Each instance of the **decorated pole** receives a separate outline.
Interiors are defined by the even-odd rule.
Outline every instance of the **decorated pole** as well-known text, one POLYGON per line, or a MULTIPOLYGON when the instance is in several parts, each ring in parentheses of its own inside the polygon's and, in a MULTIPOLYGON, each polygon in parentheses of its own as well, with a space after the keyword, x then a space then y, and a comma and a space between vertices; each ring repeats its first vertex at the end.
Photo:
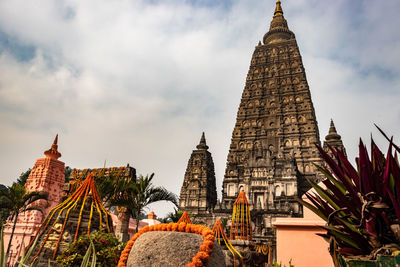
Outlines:
POLYGON ((252 241, 252 235, 251 222, 249 204, 244 191, 241 191, 238 196, 238 197, 234 203, 233 207, 232 222, 230 234, 230 240, 245 240, 252 241))

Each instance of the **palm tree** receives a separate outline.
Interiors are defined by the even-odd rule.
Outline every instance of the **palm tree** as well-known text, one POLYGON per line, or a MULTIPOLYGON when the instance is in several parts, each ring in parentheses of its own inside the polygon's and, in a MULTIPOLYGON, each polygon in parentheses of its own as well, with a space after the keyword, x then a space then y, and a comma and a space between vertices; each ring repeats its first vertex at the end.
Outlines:
POLYGON ((144 178, 141 174, 136 181, 133 179, 125 177, 117 178, 112 177, 99 179, 97 186, 98 191, 104 202, 107 207, 120 207, 116 231, 119 235, 120 241, 124 242, 128 241, 129 237, 128 233, 129 229, 129 219, 132 217, 136 219, 136 230, 137 232, 140 219, 140 216, 145 208, 150 204, 159 201, 169 201, 177 206, 177 196, 162 187, 154 187, 151 182, 154 176, 154 173, 149 176, 147 174, 144 178))
POLYGON ((119 209, 118 221, 116 227, 116 233, 118 237, 121 242, 127 242, 129 239, 129 221, 131 216, 133 217, 135 213, 130 209, 132 209, 131 205, 134 201, 135 196, 133 192, 133 186, 136 182, 136 177, 116 177, 110 173, 110 176, 106 176, 100 177, 96 180, 96 186, 99 194, 105 206, 109 209, 113 208, 118 207, 119 209))
POLYGON ((9 253, 15 229, 19 214, 31 210, 35 210, 39 211, 43 214, 42 208, 33 205, 34 202, 42 199, 47 200, 47 193, 43 192, 27 192, 25 187, 18 183, 13 183, 12 186, 4 188, 0 192, 0 206, 7 207, 10 211, 10 217, 13 222, 13 226, 5 258, 7 261, 9 253))
MULTIPOLYGON (((0 198, 0 227, 2 227, 4 223, 5 223, 7 219, 10 215, 10 210, 8 206, 2 204, 1 201, 1 196, 0 198)), ((8 190, 9 189, 5 186, 1 184, 0 185, 0 196, 1 194, 1 193, 8 190)))
POLYGON ((141 174, 138 179, 136 183, 133 187, 133 192, 135 195, 134 201, 132 209, 135 213, 136 223, 136 233, 138 230, 140 216, 145 208, 149 205, 156 202, 161 201, 168 201, 172 202, 176 206, 178 206, 177 196, 171 192, 162 187, 154 187, 151 182, 154 176, 154 172, 150 176, 146 175, 144 178, 141 174))

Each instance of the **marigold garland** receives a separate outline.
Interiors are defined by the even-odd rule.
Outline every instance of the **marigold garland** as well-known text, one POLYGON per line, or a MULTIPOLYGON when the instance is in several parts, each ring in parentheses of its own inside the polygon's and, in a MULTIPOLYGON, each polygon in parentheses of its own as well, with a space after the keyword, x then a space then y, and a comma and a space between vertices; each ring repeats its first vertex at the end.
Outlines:
POLYGON ((127 244, 125 248, 122 252, 118 263, 118 267, 126 267, 127 260, 130 252, 132 248, 135 241, 143 234, 150 231, 165 231, 182 232, 198 234, 202 235, 204 237, 203 242, 200 247, 199 252, 193 257, 191 262, 187 264, 187 267, 203 267, 209 260, 211 254, 213 250, 215 237, 213 231, 209 228, 203 225, 199 225, 183 222, 177 223, 159 224, 150 226, 146 226, 140 230, 135 234, 127 244))
POLYGON ((191 224, 192 223, 187 212, 185 211, 182 215, 180 219, 179 219, 177 223, 183 222, 191 224))
POLYGON ((268 255, 268 263, 271 264, 272 260, 272 251, 271 246, 264 244, 259 244, 261 245, 256 245, 255 247, 255 251, 263 254, 264 255, 268 255))
POLYGON ((240 260, 242 264, 242 266, 244 266, 243 259, 242 255, 235 249, 227 237, 223 228, 222 225, 221 221, 218 219, 217 219, 212 229, 216 238, 216 239, 220 245, 221 243, 221 239, 224 241, 225 245, 233 256, 233 263, 234 267, 236 266, 235 256, 235 252, 238 255, 240 260))
POLYGON ((247 240, 252 241, 251 220, 250 214, 249 203, 247 199, 244 191, 241 191, 233 205, 232 223, 230 235, 230 239, 233 240, 237 239, 242 240, 247 240))
MULTIPOLYGON (((107 232, 112 232, 108 221, 111 220, 111 216, 107 210, 103 206, 95 186, 93 174, 89 174, 85 180, 81 184, 66 200, 55 207, 49 212, 38 231, 39 238, 43 235, 43 240, 38 243, 39 248, 37 253, 33 257, 33 259, 37 258, 43 249, 58 219, 56 219, 51 223, 53 216, 60 217, 66 209, 65 216, 61 231, 58 236, 58 237, 53 254, 53 260, 56 257, 63 234, 71 211, 80 203, 81 205, 79 213, 78 222, 75 232, 74 239, 75 241, 78 235, 81 223, 83 210, 85 207, 86 202, 90 200, 90 214, 87 231, 89 234, 92 223, 94 205, 99 213, 100 221, 99 229, 102 227, 102 218, 104 215, 107 232), (45 234, 46 229, 47 233, 45 234)), ((32 241, 29 245, 29 248, 32 244, 32 241)))

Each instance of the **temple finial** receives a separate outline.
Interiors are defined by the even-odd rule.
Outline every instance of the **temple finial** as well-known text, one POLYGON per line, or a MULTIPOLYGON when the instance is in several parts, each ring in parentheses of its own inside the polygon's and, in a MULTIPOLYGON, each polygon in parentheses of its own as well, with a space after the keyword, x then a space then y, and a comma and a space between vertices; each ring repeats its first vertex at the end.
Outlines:
POLYGON ((199 145, 197 145, 197 149, 206 149, 210 148, 206 145, 205 133, 203 131, 202 134, 199 145))
POLYGON ((281 16, 283 15, 283 11, 280 0, 277 0, 276 5, 275 11, 274 13, 274 17, 281 15, 281 16))
POLYGON ((204 144, 205 146, 206 143, 205 134, 206 133, 202 132, 201 141, 200 139, 200 144, 204 144))
POLYGON ((337 132, 333 119, 331 119, 329 131, 328 135, 325 138, 325 140, 323 146, 324 150, 328 152, 328 153, 332 152, 330 148, 334 148, 343 152, 346 157, 346 150, 341 139, 341 137, 337 132))
POLYGON ((58 141, 58 134, 56 134, 56 136, 53 142, 53 145, 57 145, 58 141))
POLYGON ((44 152, 47 158, 55 159, 56 161, 60 156, 61 158, 61 153, 58 152, 58 134, 57 134, 50 149, 44 152))
POLYGON ((337 134, 337 132, 332 118, 330 124, 329 134, 337 134))
POLYGON ((333 120, 331 119, 329 131, 328 135, 325 138, 325 140, 340 140, 341 138, 342 137, 338 134, 334 124, 333 120))
POLYGON ((295 37, 295 35, 290 31, 288 27, 287 22, 283 15, 283 11, 280 0, 277 0, 273 18, 270 24, 270 27, 268 32, 264 35, 263 39, 263 43, 266 44, 274 43, 283 41, 296 38, 295 37))

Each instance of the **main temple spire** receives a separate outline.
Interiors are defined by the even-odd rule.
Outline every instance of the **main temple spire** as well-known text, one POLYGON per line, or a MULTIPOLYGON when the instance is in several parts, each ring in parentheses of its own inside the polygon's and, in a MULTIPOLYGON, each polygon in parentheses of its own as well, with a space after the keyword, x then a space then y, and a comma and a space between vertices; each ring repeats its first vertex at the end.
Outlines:
POLYGON ((273 18, 270 24, 270 26, 269 30, 264 36, 263 40, 264 44, 268 44, 275 43, 295 38, 294 34, 290 31, 288 27, 287 22, 283 15, 283 11, 280 0, 277 0, 273 18))
POLYGON ((283 11, 280 0, 277 0, 276 5, 275 11, 274 13, 274 17, 279 16, 279 15, 283 16, 283 11))

